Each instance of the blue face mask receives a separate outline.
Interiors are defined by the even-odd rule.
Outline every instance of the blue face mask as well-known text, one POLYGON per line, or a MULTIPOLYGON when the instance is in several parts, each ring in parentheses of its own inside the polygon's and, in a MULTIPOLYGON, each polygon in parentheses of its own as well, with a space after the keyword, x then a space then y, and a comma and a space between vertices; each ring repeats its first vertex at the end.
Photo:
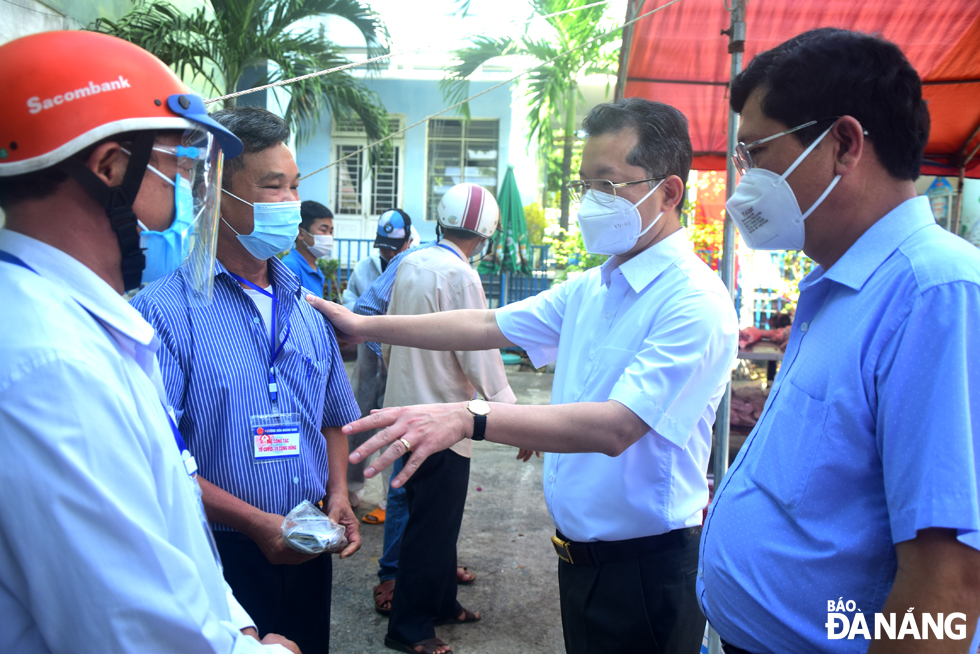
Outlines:
POLYGON ((290 248, 296 237, 301 220, 300 201, 292 201, 273 203, 250 203, 223 189, 222 191, 233 198, 253 207, 253 229, 250 235, 239 234, 222 216, 222 221, 236 234, 238 239, 251 255, 260 260, 268 260, 277 254, 290 248))
POLYGON ((145 284, 165 276, 177 270, 188 254, 195 221, 193 196, 189 180, 178 174, 176 183, 151 165, 147 168, 175 187, 175 215, 172 224, 165 230, 161 232, 150 230, 141 222, 137 222, 143 230, 140 235, 140 246, 143 250, 146 261, 141 280, 145 284))

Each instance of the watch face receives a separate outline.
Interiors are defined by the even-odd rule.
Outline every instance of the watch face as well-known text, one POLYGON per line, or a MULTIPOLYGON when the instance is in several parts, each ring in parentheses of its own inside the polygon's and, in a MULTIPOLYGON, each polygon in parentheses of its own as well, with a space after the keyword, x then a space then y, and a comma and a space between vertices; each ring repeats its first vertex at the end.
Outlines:
POLYGON ((467 407, 469 411, 475 415, 487 415, 490 411, 490 406, 485 400, 475 399, 468 403, 467 407))

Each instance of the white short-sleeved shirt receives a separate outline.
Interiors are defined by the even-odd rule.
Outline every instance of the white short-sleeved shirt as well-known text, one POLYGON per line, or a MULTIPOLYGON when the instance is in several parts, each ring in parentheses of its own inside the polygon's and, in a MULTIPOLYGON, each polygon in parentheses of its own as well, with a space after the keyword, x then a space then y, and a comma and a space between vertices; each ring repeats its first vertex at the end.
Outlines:
POLYGON ((630 408, 651 430, 617 458, 598 453, 545 455, 544 490, 549 510, 558 529, 572 541, 619 540, 655 535, 701 523, 701 512, 709 500, 705 473, 710 452, 711 429, 737 353, 737 319, 731 299, 717 275, 696 256, 684 230, 672 234, 624 263, 614 256, 602 266, 538 295, 495 312, 500 331, 512 342, 526 349, 536 367, 557 361, 552 394, 552 404, 615 400, 630 408))
POLYGON ((59 250, 18 233, 0 229, 0 250, 21 259, 37 273, 13 263, 0 262, 0 285, 6 320, 0 322, 0 496, 7 498, 0 516, 0 652, 42 654, 49 652, 284 652, 280 646, 266 647, 239 632, 251 621, 231 596, 208 541, 192 478, 187 475, 161 400, 163 389, 155 355, 159 343, 150 325, 89 268, 59 250))

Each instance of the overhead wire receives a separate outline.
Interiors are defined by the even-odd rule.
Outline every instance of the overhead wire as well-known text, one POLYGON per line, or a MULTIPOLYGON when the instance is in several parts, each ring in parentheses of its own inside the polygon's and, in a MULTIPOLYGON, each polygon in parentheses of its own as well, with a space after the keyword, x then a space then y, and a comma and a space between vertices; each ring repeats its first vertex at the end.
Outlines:
POLYGON ((565 51, 546 61, 529 68, 484 90, 424 118, 402 129, 350 153, 300 178, 301 181, 321 172, 410 130, 424 123, 433 118, 440 116, 496 89, 513 82, 533 71, 548 65, 564 56, 583 48, 598 40, 623 29, 681 0, 670 0, 669 2, 626 22, 571 49, 565 51))
MULTIPOLYGON (((305 80, 375 63, 398 56, 411 53, 418 54, 426 49, 416 48, 386 53, 360 62, 352 62, 334 68, 326 69, 303 75, 236 92, 205 100, 203 104, 207 105, 228 99, 234 98, 305 80)), ((613 0, 601 0, 590 4, 541 16, 535 16, 524 21, 516 19, 506 24, 528 24, 536 20, 545 19, 601 5, 607 4, 613 0)), ((469 35, 468 39, 477 35, 469 35)))

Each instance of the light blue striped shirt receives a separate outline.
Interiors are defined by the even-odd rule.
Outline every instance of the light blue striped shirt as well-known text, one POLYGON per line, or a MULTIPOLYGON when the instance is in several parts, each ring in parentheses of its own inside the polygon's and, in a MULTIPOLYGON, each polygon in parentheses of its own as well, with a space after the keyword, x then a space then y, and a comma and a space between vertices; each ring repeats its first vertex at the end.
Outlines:
MULTIPOLYGON (((328 473, 327 446, 320 427, 340 426, 361 417, 342 362, 333 328, 303 298, 305 293, 295 275, 275 258, 269 260, 270 274, 277 307, 277 346, 289 327, 289 335, 275 362, 278 380, 278 405, 280 412, 300 414, 301 447, 299 457, 255 464, 250 424, 250 416, 274 413, 268 389, 270 357, 269 331, 253 301, 219 261, 216 266, 213 303, 206 307, 189 307, 182 270, 149 285, 134 298, 133 304, 155 328, 162 344, 158 356, 167 394, 183 435, 200 468, 201 476, 251 505, 282 516, 305 499, 315 503, 324 497, 328 473)), ((214 525, 216 530, 230 531, 229 527, 214 525)))
MULTIPOLYGON (((404 258, 415 251, 436 245, 438 241, 432 241, 413 247, 399 254, 389 262, 384 272, 368 289, 364 294, 359 297, 352 310, 356 314, 368 316, 384 315, 387 311, 398 267, 404 258)), ((377 355, 381 357, 381 344, 374 342, 370 342, 365 344, 377 355)))

